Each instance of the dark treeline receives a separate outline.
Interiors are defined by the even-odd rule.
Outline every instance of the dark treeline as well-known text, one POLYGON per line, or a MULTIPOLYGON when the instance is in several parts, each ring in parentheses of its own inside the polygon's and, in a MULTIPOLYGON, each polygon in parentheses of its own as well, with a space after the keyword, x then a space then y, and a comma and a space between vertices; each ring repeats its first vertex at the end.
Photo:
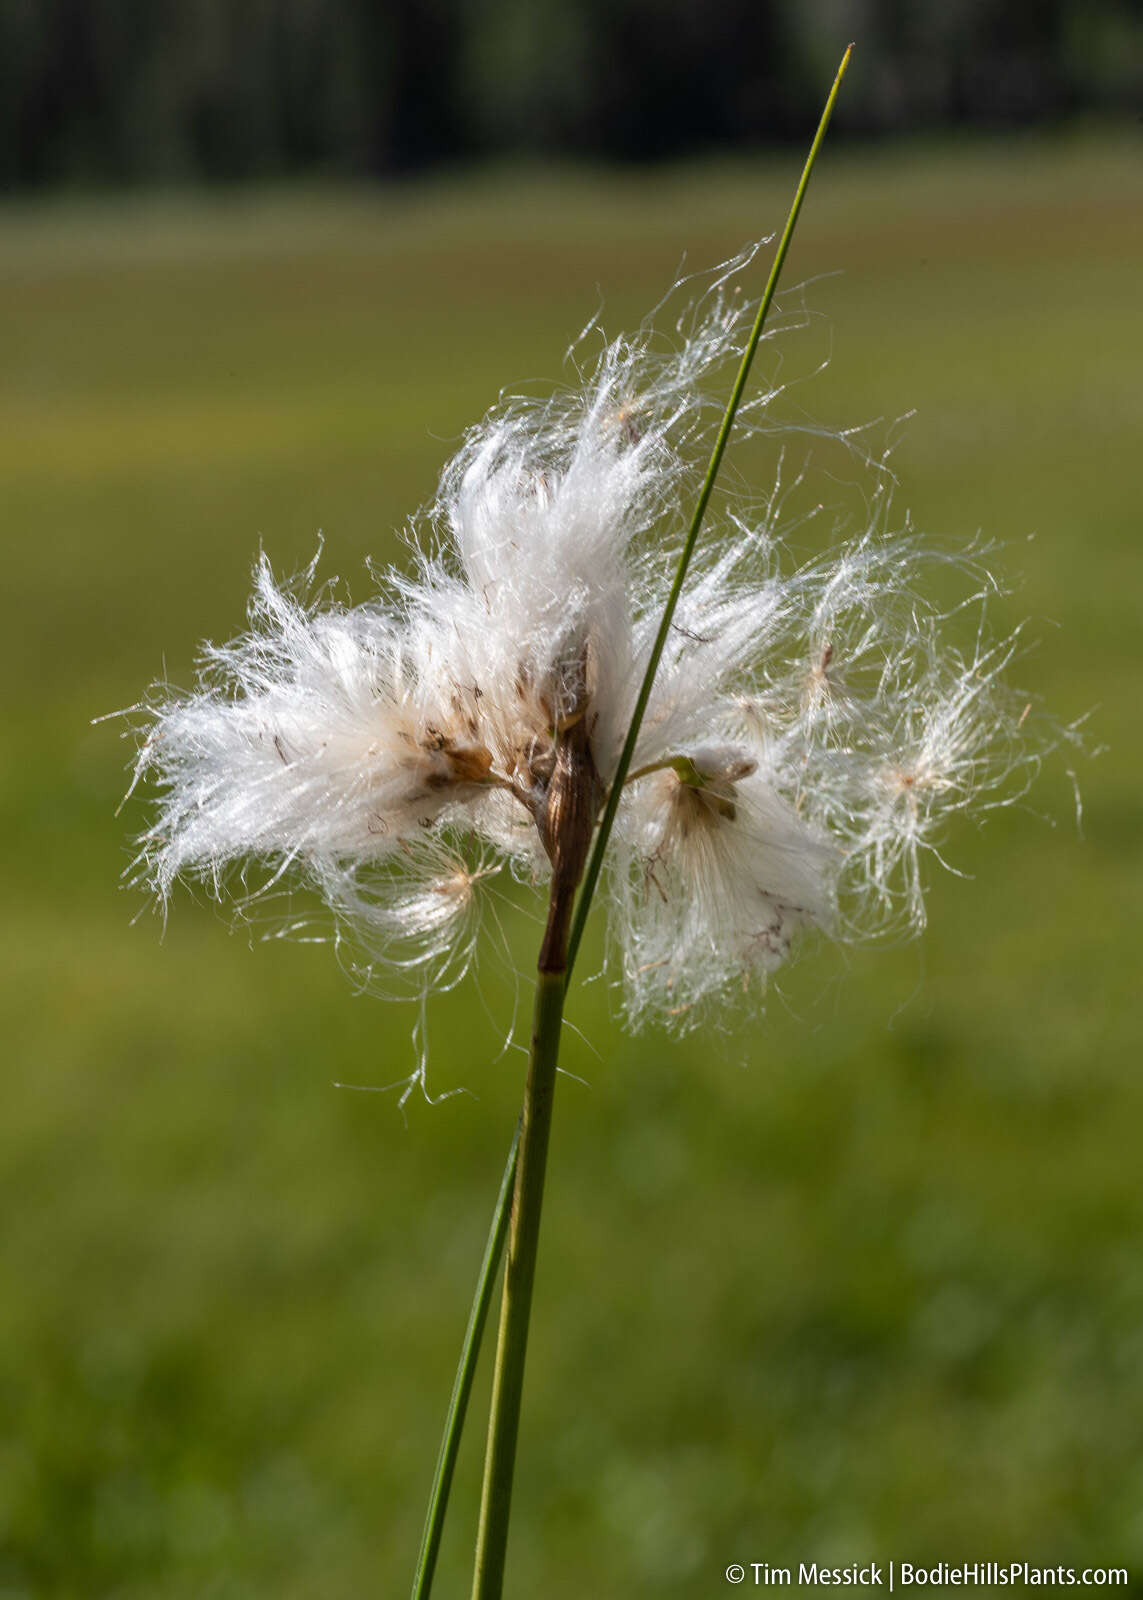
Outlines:
POLYGON ((621 160, 653 159, 720 146, 803 139, 815 118, 833 66, 850 36, 860 47, 838 118, 852 130, 876 134, 970 125, 999 128, 1056 120, 1084 112, 1133 113, 1143 96, 1138 0, 495 0, 0 0, 0 182, 10 189, 54 184, 233 179, 297 172, 382 176, 469 157, 538 152, 621 160))

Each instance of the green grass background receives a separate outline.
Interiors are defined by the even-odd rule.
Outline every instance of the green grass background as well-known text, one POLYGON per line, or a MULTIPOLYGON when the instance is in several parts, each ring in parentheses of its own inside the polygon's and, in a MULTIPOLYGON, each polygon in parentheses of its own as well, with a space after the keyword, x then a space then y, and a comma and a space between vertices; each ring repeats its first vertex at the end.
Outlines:
MULTIPOLYGON (((0 212, 0 482, 3 487, 3 1095, 0 1135, 0 1597, 400 1596, 408 1585, 456 1350, 522 1081, 522 1055, 498 1052, 514 996, 501 972, 429 1009, 435 1086, 471 1089, 433 1108, 332 1088, 333 1079, 385 1084, 410 1069, 410 1011, 354 994, 327 948, 233 938, 215 910, 180 895, 166 932, 116 885, 147 809, 134 801, 116 821, 128 748, 98 714, 131 703, 158 674, 187 683, 196 641, 238 629, 259 540, 283 571, 307 561, 324 529, 324 568, 368 592, 363 560, 395 557, 394 528, 430 491, 451 443, 508 382, 559 380, 563 348, 603 298, 610 330, 636 323, 687 261, 708 266, 785 214, 792 161, 626 175, 507 173, 382 190, 75 201, 0 212)), ((968 879, 932 873, 931 926, 921 944, 848 953, 813 948, 735 1036, 627 1036, 604 983, 576 988, 561 1085, 541 1256, 509 1574, 515 1596, 718 1596, 728 1561, 986 1560, 1143 1565, 1143 1099, 1138 1030, 1140 481, 1143 198, 1138 144, 1093 139, 825 156, 789 265, 821 317, 782 347, 790 373, 833 359, 797 402, 831 424, 916 412, 895 455, 902 507, 943 540, 995 535, 1021 584, 996 621, 1031 617, 1039 644, 1019 676, 1066 723, 1092 709, 1079 837, 1066 755, 1051 759, 1026 809, 955 831, 948 853, 968 879)), ((487 1393, 482 1372, 436 1593, 466 1594, 487 1393)), ((507 919, 523 966, 536 931, 523 912, 507 919)), ((765 449, 734 457, 747 480, 773 470, 765 449)))

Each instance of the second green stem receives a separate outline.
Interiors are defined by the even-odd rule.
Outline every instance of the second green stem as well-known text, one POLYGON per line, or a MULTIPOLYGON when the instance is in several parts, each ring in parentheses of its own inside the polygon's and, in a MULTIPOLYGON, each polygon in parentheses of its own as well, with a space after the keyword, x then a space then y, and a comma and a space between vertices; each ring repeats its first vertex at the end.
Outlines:
POLYGON ((508 1247, 474 1579, 473 1600, 498 1600, 502 1592, 512 1487, 527 1344, 566 981, 564 972, 539 972, 536 994, 530 1064, 526 1087, 508 1247))

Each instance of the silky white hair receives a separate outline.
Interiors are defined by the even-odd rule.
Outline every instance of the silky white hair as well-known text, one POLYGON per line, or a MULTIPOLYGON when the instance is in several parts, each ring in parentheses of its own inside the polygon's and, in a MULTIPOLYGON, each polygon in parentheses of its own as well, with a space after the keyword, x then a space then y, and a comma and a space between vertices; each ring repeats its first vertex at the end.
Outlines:
MULTIPOLYGON (((585 714, 595 766, 605 788, 614 774, 723 401, 713 382, 742 351, 757 307, 736 286, 756 247, 725 266, 665 340, 651 329, 604 344, 597 359, 549 397, 503 399, 465 438, 430 505, 411 522, 412 571, 385 573, 368 603, 351 607, 313 593, 314 569, 283 585, 260 557, 246 633, 227 645, 203 649, 196 687, 184 694, 160 687, 143 706, 135 779, 154 783, 158 813, 141 840, 134 874, 165 903, 180 876, 243 900, 298 876, 320 891, 371 972, 406 977, 422 993, 462 978, 475 954, 481 907, 499 870, 541 884, 550 870, 534 820, 562 722, 585 714)), ((633 1021, 656 1015, 684 1027, 729 986, 773 972, 805 929, 845 939, 924 926, 922 858, 938 848, 951 812, 1008 802, 1023 791, 1043 748, 1023 727, 1028 704, 1001 682, 1017 641, 988 637, 985 607, 996 587, 975 547, 954 558, 891 525, 891 475, 873 458, 865 525, 810 561, 793 560, 781 526, 787 493, 779 444, 773 489, 752 516, 725 499, 712 506, 659 668, 618 813, 606 883, 612 912, 610 945, 633 1021), (977 626, 968 650, 946 642, 952 614, 924 596, 938 566, 962 574, 977 626)), ((738 431, 779 435, 777 385, 765 386, 739 410, 738 431)))

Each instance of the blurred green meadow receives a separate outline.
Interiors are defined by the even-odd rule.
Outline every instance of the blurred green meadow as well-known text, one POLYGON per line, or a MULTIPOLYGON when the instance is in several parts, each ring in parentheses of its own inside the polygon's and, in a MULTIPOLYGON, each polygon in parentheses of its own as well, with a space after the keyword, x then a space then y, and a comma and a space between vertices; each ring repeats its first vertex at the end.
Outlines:
MULTIPOLYGON (((355 993, 328 948, 253 937, 183 892, 166 927, 119 881, 148 810, 136 797, 116 820, 130 748, 119 725, 90 719, 136 701, 156 677, 188 683, 197 642, 239 630, 258 545, 287 573, 325 546, 320 570, 367 594, 366 560, 401 559, 395 529, 429 495, 452 444, 504 386, 560 381, 564 348, 601 303, 609 331, 637 324, 678 271, 711 265, 783 217, 795 164, 780 160, 615 176, 520 170, 367 191, 287 190, 16 205, 0 211, 0 475, 4 513, 2 1034, 6 1058, 0 1144, 0 1598, 397 1596, 407 1591, 460 1334, 524 1075, 521 1050, 501 1047, 512 1018, 525 1034, 535 910, 504 908, 520 979, 501 963, 427 1011, 431 1085, 470 1090, 432 1106, 333 1086, 390 1084, 412 1068, 414 1011, 355 993)), ((917 413, 897 443, 898 508, 946 543, 997 537, 1016 590, 992 615, 1039 641, 1014 676, 1067 724, 1089 712, 1086 753, 1052 756, 1024 807, 952 832, 946 854, 966 878, 931 869, 930 928, 921 943, 845 952, 815 946, 730 1034, 627 1035, 605 981, 576 987, 554 1132, 509 1568, 513 1596, 721 1595, 728 1562, 1014 1560, 1143 1568, 1143 1076, 1139 1073, 1140 683, 1143 182, 1137 143, 1088 139, 825 154, 786 273, 816 315, 779 350, 799 408, 833 426, 917 413)), ((436 1593, 467 1594, 487 1399, 485 1366, 472 1411, 436 1593)), ((774 445, 731 452, 743 481, 769 483, 774 445)), ((806 491, 829 506, 847 491, 827 457, 806 491)))

